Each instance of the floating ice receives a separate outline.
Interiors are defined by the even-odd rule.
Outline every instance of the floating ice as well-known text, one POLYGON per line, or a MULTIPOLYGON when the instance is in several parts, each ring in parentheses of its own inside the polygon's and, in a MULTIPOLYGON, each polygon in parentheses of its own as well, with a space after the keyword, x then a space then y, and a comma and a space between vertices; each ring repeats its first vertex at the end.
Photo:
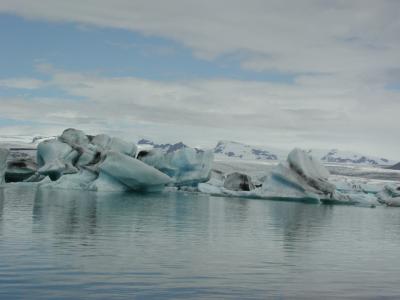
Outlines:
POLYGON ((71 128, 64 130, 59 139, 62 142, 69 144, 71 147, 76 148, 82 147, 87 148, 89 144, 89 138, 83 131, 71 128))
POLYGON ((185 147, 168 153, 166 153, 158 149, 153 149, 149 151, 139 153, 138 158, 147 164, 159 170, 174 179, 174 184, 177 186, 184 186, 190 185, 194 186, 202 182, 209 180, 213 159, 213 155, 212 151, 206 151, 185 147))
POLYGON ((329 175, 329 171, 324 167, 320 161, 316 160, 311 156, 301 149, 296 148, 290 152, 288 156, 287 161, 291 170, 292 170, 306 181, 308 185, 325 194, 331 194, 335 190, 335 186, 328 181, 329 175))
POLYGON ((41 184, 41 187, 48 187, 64 189, 83 190, 88 190, 93 181, 97 178, 97 174, 88 170, 81 170, 77 173, 73 174, 67 174, 62 176, 56 181, 48 182, 44 184, 41 184))
POLYGON ((252 189, 252 184, 248 189, 239 187, 248 181, 248 175, 237 173, 234 175, 229 175, 222 178, 219 176, 212 178, 206 183, 199 184, 198 189, 202 192, 217 195, 226 195, 240 197, 252 197, 268 199, 287 199, 310 200, 318 201, 322 200, 328 203, 344 203, 348 204, 361 203, 376 203, 376 198, 372 195, 365 195, 362 193, 345 194, 337 191, 335 185, 329 181, 329 171, 318 161, 309 156, 305 151, 299 149, 295 149, 288 154, 287 162, 282 162, 267 173, 261 187, 252 189))
POLYGON ((75 165, 79 168, 88 165, 97 163, 100 156, 96 146, 90 143, 90 139, 83 131, 71 128, 65 130, 59 138, 60 141, 65 143, 72 147, 78 154, 79 158, 77 160, 75 165))
POLYGON ((248 191, 253 190, 256 188, 255 187, 250 176, 242 173, 234 172, 235 173, 228 174, 225 179, 224 182, 223 187, 226 189, 236 191, 248 191))
POLYGON ((100 179, 95 181, 92 186, 93 189, 102 190, 109 190, 111 185, 115 191, 117 183, 121 186, 120 190, 127 190, 125 189, 140 191, 159 191, 163 189, 165 185, 172 181, 170 177, 141 161, 115 151, 109 151, 106 156, 105 160, 99 165, 100 173, 100 179), (104 182, 108 182, 106 188, 104 182))
POLYGON ((7 149, 0 148, 0 184, 6 183, 5 182, 5 174, 7 166, 7 163, 6 163, 9 152, 9 150, 7 149))
POLYGON ((30 158, 24 158, 22 159, 12 159, 7 162, 7 167, 5 177, 6 182, 18 182, 23 181, 29 178, 35 174, 37 170, 37 164, 30 158))
POLYGON ((385 185, 385 186, 382 191, 377 194, 378 201, 383 204, 385 204, 389 206, 400 206, 400 186, 390 185, 385 185))
POLYGON ((37 150, 37 161, 39 169, 38 170, 39 174, 45 175, 49 176, 52 180, 56 180, 64 174, 78 173, 78 169, 73 166, 73 162, 77 159, 80 154, 69 145, 58 140, 50 140, 39 143, 37 150))
MULTIPOLYGON (((285 199, 312 200, 335 204, 352 204, 374 206, 377 202, 376 194, 382 185, 351 179, 346 180, 336 175, 332 178, 327 170, 318 160, 314 160, 307 152, 299 149, 291 150, 286 161, 278 164, 244 166, 217 164, 213 171, 213 153, 188 147, 182 143, 138 152, 136 144, 103 134, 92 136, 86 135, 82 130, 66 129, 58 139, 44 141, 39 144, 37 150, 37 169, 34 161, 28 157, 13 155, 6 165, 8 150, 0 150, 0 183, 4 182, 4 174, 11 181, 40 182, 39 186, 67 189, 106 191, 160 191, 166 186, 170 189, 201 192, 216 195, 270 199, 285 199)), ((400 192, 398 187, 388 186, 378 194, 379 201, 388 205, 400 205, 400 192)))
POLYGON ((134 143, 130 143, 116 137, 111 137, 107 135, 103 134, 99 134, 101 135, 97 135, 92 139, 91 143, 99 147, 97 148, 103 152, 105 152, 111 150, 130 156, 135 157, 137 151, 137 147, 134 143))
POLYGON ((287 161, 279 164, 266 179, 263 184, 261 189, 263 194, 269 197, 300 198, 322 199, 323 198, 333 198, 335 189, 334 185, 328 181, 329 172, 319 161, 315 160, 304 151, 296 148, 289 153, 287 161))

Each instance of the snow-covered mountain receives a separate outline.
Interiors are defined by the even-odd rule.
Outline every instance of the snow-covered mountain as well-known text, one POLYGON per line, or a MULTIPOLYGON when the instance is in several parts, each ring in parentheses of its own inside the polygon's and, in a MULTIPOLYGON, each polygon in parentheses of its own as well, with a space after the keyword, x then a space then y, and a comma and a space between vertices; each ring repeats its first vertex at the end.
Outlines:
MULTIPOLYGON (((225 159, 229 158, 247 160, 272 161, 276 161, 285 160, 289 151, 290 150, 286 150, 268 147, 253 146, 231 141, 219 141, 214 150, 214 154, 217 159, 225 159)), ((334 163, 359 165, 382 166, 391 166, 397 163, 395 161, 383 158, 365 155, 359 153, 334 149, 330 150, 308 149, 307 152, 314 157, 325 163, 334 163)))
POLYGON ((285 159, 287 155, 288 151, 283 151, 276 149, 271 149, 252 146, 232 141, 219 141, 214 150, 215 157, 221 159, 226 158, 230 158, 248 160, 267 160, 276 161, 285 159))
POLYGON ((400 170, 400 162, 396 164, 389 167, 387 168, 389 169, 396 170, 400 170))
POLYGON ((308 151, 313 157, 318 158, 322 161, 328 163, 334 163, 353 164, 357 165, 388 166, 394 165, 397 162, 395 161, 380 157, 366 155, 354 152, 338 150, 339 149, 325 150, 320 150, 312 149, 308 151))
POLYGON ((164 144, 158 144, 150 140, 146 139, 140 139, 137 143, 139 147, 143 147, 144 148, 148 147, 151 148, 155 148, 160 149, 167 153, 173 152, 179 149, 188 147, 188 146, 181 142, 180 142, 173 144, 168 143, 164 144))
MULTIPOLYGON (((215 159, 233 159, 253 161, 277 161, 285 160, 290 149, 282 149, 271 147, 254 146, 232 141, 219 141, 214 149, 215 159)), ((383 166, 398 169, 400 164, 399 162, 380 157, 371 156, 353 152, 334 149, 329 150, 323 149, 308 149, 307 153, 327 164, 346 164, 372 166, 383 166)), ((0 136, 0 147, 7 148, 20 148, 35 149, 37 145, 42 141, 55 138, 54 136, 0 136)), ((166 144, 156 143, 148 139, 140 139, 137 143, 140 148, 157 148, 169 153, 188 146, 182 142, 174 143, 164 143, 166 144)))

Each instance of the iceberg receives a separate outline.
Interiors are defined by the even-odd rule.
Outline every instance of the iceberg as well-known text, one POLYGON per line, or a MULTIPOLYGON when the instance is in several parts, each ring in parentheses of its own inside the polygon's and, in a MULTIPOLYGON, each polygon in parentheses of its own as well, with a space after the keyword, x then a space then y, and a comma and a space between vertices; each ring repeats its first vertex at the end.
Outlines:
POLYGON ((400 206, 400 186, 390 185, 385 185, 382 191, 381 191, 377 194, 377 198, 380 203, 389 206, 400 206))
POLYGON ((59 142, 60 141, 69 145, 73 149, 77 152, 79 157, 76 162, 76 166, 79 168, 87 165, 94 164, 100 159, 100 154, 96 146, 90 143, 90 138, 83 131, 71 128, 65 130, 59 138, 59 142))
POLYGON ((64 174, 76 173, 78 172, 77 168, 73 166, 73 162, 79 157, 79 153, 75 150, 69 145, 58 140, 50 140, 39 143, 37 150, 38 173, 42 175, 48 175, 52 180, 56 180, 64 174))
POLYGON ((37 154, 38 170, 29 176, 25 181, 32 182, 42 181, 39 184, 42 187, 65 189, 70 189, 104 191, 125 191, 129 190, 140 191, 160 191, 173 180, 170 177, 153 167, 135 158, 137 150, 136 145, 118 138, 102 134, 90 137, 80 130, 70 128, 65 130, 57 139, 44 141, 38 145, 37 154), (45 176, 49 176, 52 181, 43 181, 45 176))
POLYGON ((331 177, 329 171, 317 160, 310 156, 308 152, 295 148, 287 155, 287 160, 278 164, 231 164, 225 161, 214 162, 213 152, 191 148, 182 143, 164 145, 148 150, 138 151, 136 144, 103 134, 87 135, 81 130, 68 128, 56 139, 42 141, 38 144, 36 156, 37 166, 34 158, 18 155, 8 156, 8 150, 0 149, 0 183, 12 181, 38 182, 39 187, 74 190, 111 191, 134 191, 145 192, 162 191, 166 186, 169 191, 177 190, 227 196, 268 199, 308 200, 330 204, 352 204, 373 206, 379 202, 392 206, 400 206, 400 187, 388 186, 378 193, 383 185, 373 185, 368 182, 361 182, 354 179, 348 180, 336 175, 331 177))
POLYGON ((94 181, 90 189, 99 190, 114 190, 118 189, 118 185, 120 186, 119 190, 150 191, 161 191, 164 187, 164 186, 172 181, 170 177, 137 159, 128 156, 118 152, 112 151, 108 151, 105 159, 99 166, 100 174, 99 178, 94 181))
POLYGON ((94 180, 98 177, 96 173, 84 169, 79 171, 78 173, 72 174, 68 174, 61 176, 58 180, 54 181, 46 182, 40 185, 42 187, 47 187, 63 189, 74 190, 89 190, 91 185, 94 180))
POLYGON ((261 187, 257 187, 252 183, 249 175, 238 173, 232 173, 222 178, 218 176, 211 178, 208 182, 199 184, 198 189, 202 192, 217 195, 226 195, 238 197, 251 197, 267 199, 290 199, 318 201, 331 201, 347 203, 354 203, 361 201, 371 201, 371 196, 366 200, 361 194, 353 198, 337 191, 335 185, 329 181, 329 172, 318 160, 314 160, 307 152, 296 148, 290 152, 286 162, 282 162, 275 167, 266 175, 261 187))
POLYGON ((213 153, 209 150, 204 151, 188 147, 184 147, 167 153, 159 149, 153 149, 149 151, 143 151, 138 154, 138 159, 162 172, 172 178, 175 186, 197 186, 198 183, 209 181, 213 159, 213 153))
POLYGON ((9 154, 9 150, 7 149, 0 148, 0 184, 4 184, 5 182, 5 174, 7 166, 7 159, 9 154))
POLYGON ((96 145, 101 152, 105 152, 111 150, 133 157, 135 157, 137 151, 137 147, 134 143, 130 143, 116 137, 111 137, 107 135, 103 134, 101 134, 93 137, 91 141, 92 144, 96 145))
POLYGON ((277 197, 294 198, 308 198, 320 200, 325 198, 332 199, 336 190, 335 185, 328 181, 329 172, 319 161, 315 160, 304 151, 300 149, 296 148, 288 154, 287 162, 282 162, 272 171, 271 175, 267 177, 262 186, 262 193, 271 197, 274 195, 277 197))
POLYGON ((255 189, 255 187, 250 176, 249 175, 237 172, 235 172, 227 175, 224 181, 223 187, 226 189, 236 191, 250 191, 255 189))
POLYGON ((83 131, 72 128, 67 128, 69 129, 64 130, 60 137, 59 138, 60 141, 65 143, 69 145, 74 148, 81 148, 79 147, 87 148, 89 144, 89 138, 83 131))
POLYGON ((7 167, 5 175, 5 181, 8 182, 19 182, 24 181, 29 178, 35 174, 37 170, 37 166, 36 162, 34 162, 32 158, 24 158, 20 159, 12 159, 7 162, 7 167))
POLYGON ((328 181, 330 175, 328 170, 322 165, 322 163, 315 159, 307 153, 300 149, 296 148, 290 152, 288 156, 287 161, 291 169, 303 179, 311 187, 325 194, 330 194, 334 192, 335 186, 328 181))

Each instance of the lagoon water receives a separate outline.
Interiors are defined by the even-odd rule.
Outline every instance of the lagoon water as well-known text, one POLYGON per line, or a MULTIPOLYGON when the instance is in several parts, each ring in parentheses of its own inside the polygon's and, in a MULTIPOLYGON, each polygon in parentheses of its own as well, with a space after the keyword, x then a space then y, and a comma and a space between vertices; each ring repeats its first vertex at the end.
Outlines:
POLYGON ((37 189, 31 185, 11 185, 0 190, 0 299, 209 299, 320 298, 400 298, 400 209, 380 207, 374 209, 348 206, 330 206, 313 204, 231 198, 221 198, 192 193, 136 194, 99 194, 86 192, 37 189))

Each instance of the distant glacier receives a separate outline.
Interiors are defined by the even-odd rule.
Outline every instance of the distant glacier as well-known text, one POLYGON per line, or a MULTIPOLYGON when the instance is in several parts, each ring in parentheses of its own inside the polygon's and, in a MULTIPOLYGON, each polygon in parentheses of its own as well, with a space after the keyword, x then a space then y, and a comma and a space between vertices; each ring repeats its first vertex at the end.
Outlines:
MULTIPOLYGON (((216 159, 234 159, 254 161, 284 161, 287 157, 289 150, 282 149, 271 147, 254 146, 232 141, 223 140, 218 142, 213 151, 216 159)), ((397 161, 380 157, 372 156, 354 152, 335 149, 306 149, 307 153, 315 158, 320 160, 324 163, 345 164, 372 166, 392 166, 399 162, 397 161)), ((175 144, 171 143, 160 144, 148 139, 139 139, 138 145, 162 149, 167 152, 176 151, 174 150, 188 146, 181 142, 175 144)))

